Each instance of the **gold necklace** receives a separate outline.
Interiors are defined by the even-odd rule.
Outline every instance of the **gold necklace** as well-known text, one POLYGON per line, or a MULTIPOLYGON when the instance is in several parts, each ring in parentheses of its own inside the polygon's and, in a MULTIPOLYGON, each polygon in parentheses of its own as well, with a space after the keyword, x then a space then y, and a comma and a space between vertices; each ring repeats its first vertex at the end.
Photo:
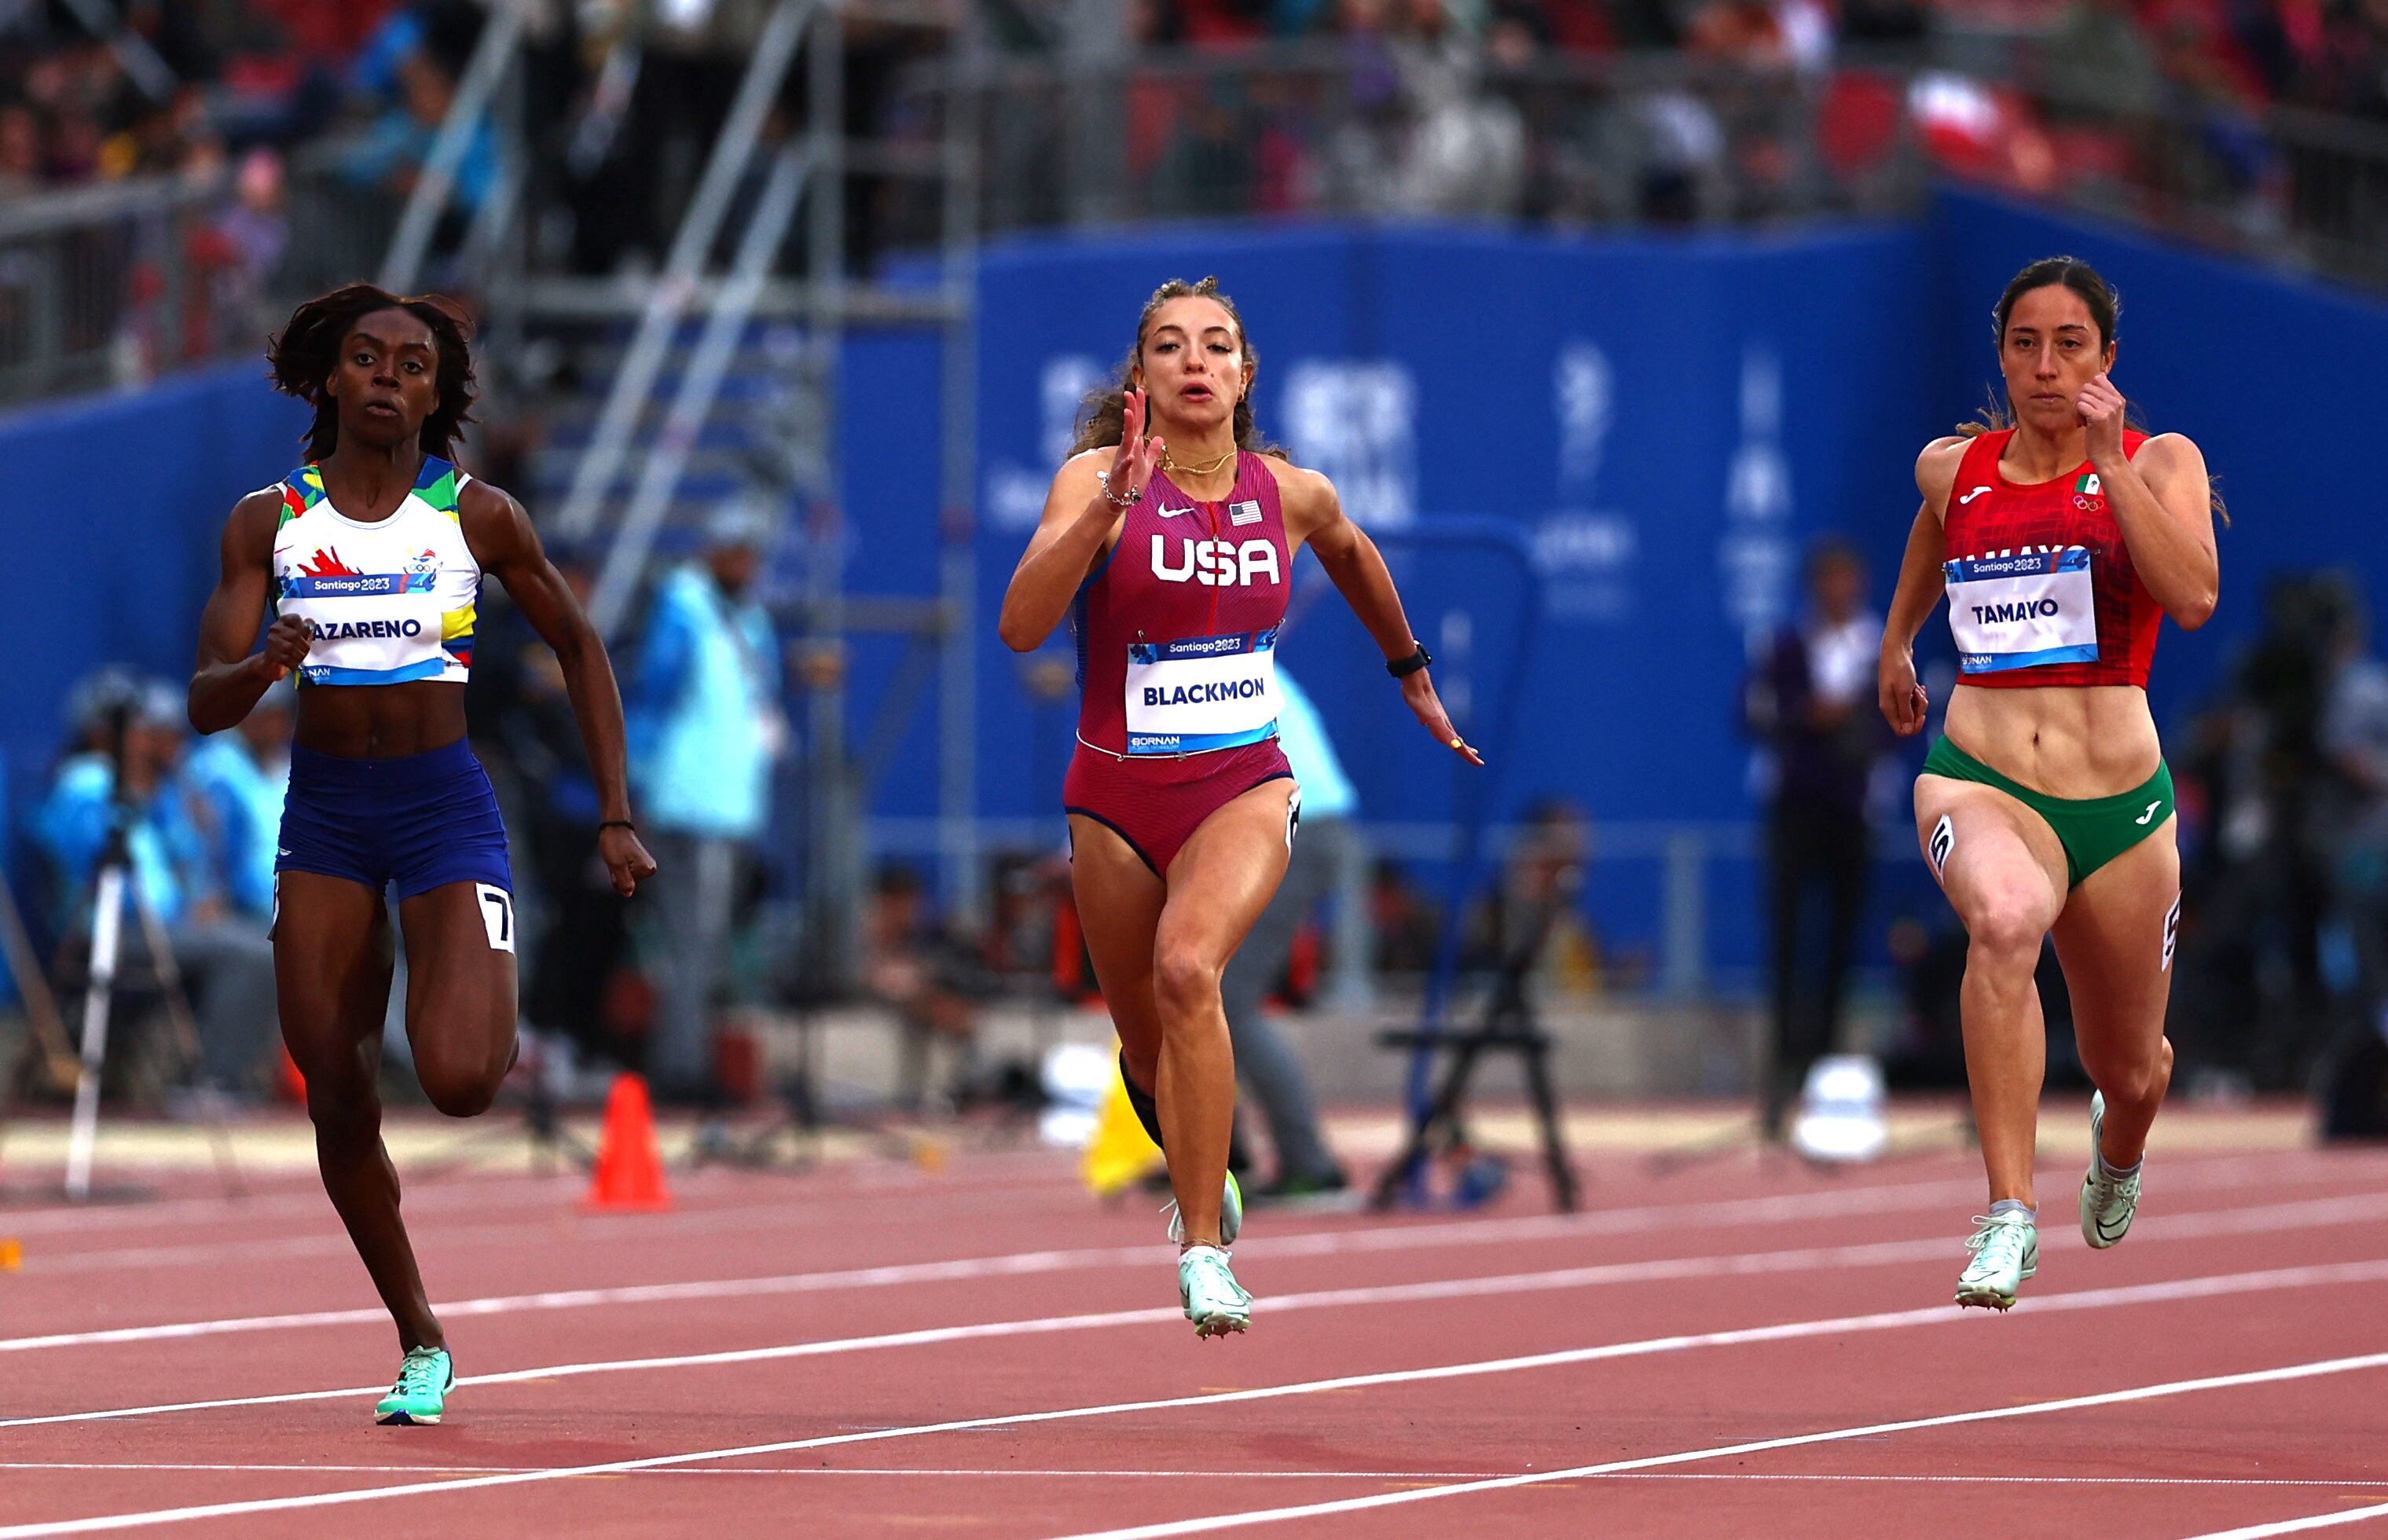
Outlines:
POLYGON ((1173 473, 1181 472, 1194 476, 1206 476, 1216 472, 1236 457, 1238 452, 1238 448, 1233 448, 1208 463, 1200 465, 1181 464, 1175 461, 1169 449, 1164 447, 1161 468, 1165 472, 1173 473))

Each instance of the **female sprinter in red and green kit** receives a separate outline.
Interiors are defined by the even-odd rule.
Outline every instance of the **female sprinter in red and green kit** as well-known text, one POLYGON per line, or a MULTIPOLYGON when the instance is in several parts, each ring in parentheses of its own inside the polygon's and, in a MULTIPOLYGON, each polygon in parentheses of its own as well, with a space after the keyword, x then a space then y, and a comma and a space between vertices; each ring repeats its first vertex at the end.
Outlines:
POLYGON ((2043 939, 2052 934, 2071 997, 2080 1062, 2093 1082, 2090 1164, 2077 1199, 2081 1233, 2093 1249, 2122 1241, 2140 1200, 2142 1151, 2173 1068, 2164 1027, 2180 896, 2172 783, 2144 692, 2163 617, 2193 630, 2214 612, 2218 580, 2215 507, 2198 446, 2178 433, 2149 437, 2127 427, 2125 399, 2112 380, 2118 301, 2089 264, 2061 256, 2030 264, 2009 284, 1993 312, 2008 409, 1988 430, 1934 440, 1916 463, 1923 504, 1913 523, 1882 648, 1881 707, 1899 733, 1920 731, 1926 707, 1909 648, 1945 592, 1962 672, 1913 796, 1924 855, 1969 933, 1961 1011, 1968 1077, 1989 1190, 1955 1295, 1958 1304, 2007 1309, 2037 1267, 2036 1127, 2046 1035, 2035 976, 2043 939))

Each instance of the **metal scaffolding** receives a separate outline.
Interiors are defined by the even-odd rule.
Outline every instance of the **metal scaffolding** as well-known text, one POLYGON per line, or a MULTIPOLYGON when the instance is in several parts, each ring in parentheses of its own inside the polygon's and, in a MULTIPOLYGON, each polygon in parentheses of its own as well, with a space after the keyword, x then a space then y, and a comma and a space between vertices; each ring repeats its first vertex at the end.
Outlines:
MULTIPOLYGON (((940 884, 950 911, 975 920, 982 888, 974 820, 975 675, 971 535, 974 478, 974 232, 980 204, 971 113, 946 111, 937 145, 882 142, 851 132, 846 95, 855 28, 912 31, 952 79, 972 42, 963 6, 886 0, 771 0, 741 46, 743 72, 657 273, 640 278, 572 276, 546 271, 535 253, 539 211, 520 209, 479 219, 441 277, 484 295, 492 329, 520 343, 579 348, 603 391, 592 413, 586 393, 557 409, 588 419, 586 438, 566 451, 548 528, 599 562, 591 611, 602 631, 619 635, 657 561, 705 512, 705 472, 743 481, 745 494, 783 511, 782 537, 802 545, 803 577, 776 596, 802 701, 800 791, 808 971, 832 988, 850 977, 868 860, 861 843, 874 746, 901 734, 889 711, 909 711, 924 669, 908 662, 858 755, 848 746, 845 643, 855 634, 900 634, 934 661, 940 884), (841 345, 855 335, 895 328, 933 331, 941 343, 938 447, 941 548, 934 597, 847 592, 837 448, 841 345), (855 187, 897 181, 929 185, 936 211, 934 287, 885 287, 867 274, 848 214, 855 187), (724 471, 718 431, 743 413, 755 442, 724 471), (768 403, 734 401, 733 382, 763 379, 768 403)), ((449 168, 485 115, 502 122, 520 90, 526 0, 498 0, 437 143, 449 168)), ((452 178, 426 173, 403 218, 383 272, 410 281, 423 265, 452 178)), ((632 30, 616 40, 600 76, 600 97, 626 100, 648 40, 632 30)), ((501 185, 526 189, 528 146, 519 134, 502 135, 501 185)))

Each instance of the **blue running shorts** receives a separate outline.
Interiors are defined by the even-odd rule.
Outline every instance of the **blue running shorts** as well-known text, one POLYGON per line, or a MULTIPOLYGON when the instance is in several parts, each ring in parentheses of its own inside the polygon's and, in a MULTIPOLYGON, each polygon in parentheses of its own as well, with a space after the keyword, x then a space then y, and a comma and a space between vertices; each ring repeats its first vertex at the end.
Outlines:
POLYGON ((465 739, 410 757, 379 759, 340 757, 293 745, 290 780, 277 847, 276 872, 305 872, 354 881, 377 892, 393 884, 401 900, 449 884, 470 881, 512 892, 507 837, 490 781, 465 739))

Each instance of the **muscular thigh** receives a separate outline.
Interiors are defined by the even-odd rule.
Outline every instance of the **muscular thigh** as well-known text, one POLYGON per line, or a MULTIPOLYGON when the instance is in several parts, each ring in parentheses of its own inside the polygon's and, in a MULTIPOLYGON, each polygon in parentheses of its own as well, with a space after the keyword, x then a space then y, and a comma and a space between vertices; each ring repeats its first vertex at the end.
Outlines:
POLYGON ((2166 825, 2092 873, 2075 888, 2053 934, 2072 999, 2077 1031, 2086 1044, 2160 1033, 2168 999, 2179 886, 2179 861, 2173 819, 2166 825))
POLYGON ((357 1067, 377 1064, 380 1030, 392 971, 393 954, 383 896, 360 883, 313 872, 285 871, 275 877, 275 915, 272 932, 279 1019, 294 1062, 309 1080, 327 1080, 357 1067))
POLYGON ((1213 965, 1223 969, 1277 891, 1287 872, 1290 852, 1289 834, 1289 807, 1297 788, 1289 778, 1279 778, 1252 788, 1213 812, 1190 836, 1169 868, 1167 902, 1162 912, 1155 945, 1159 951, 1186 948, 1213 965))
POLYGON ((1167 888, 1115 830, 1089 817, 1071 815, 1072 884, 1080 923, 1105 1001, 1129 1055, 1148 1075, 1160 1043, 1160 1023, 1152 984, 1155 935, 1167 888))
POLYGON ((1986 784, 1925 774, 1916 782, 1915 807, 1919 844, 1929 867, 1969 929, 1992 917, 2013 928, 2033 923, 2042 933, 2055 923, 2066 901, 2067 870, 2063 847, 2045 821, 2018 800, 1986 784))
POLYGON ((408 1037, 421 1059, 426 1034, 456 1034, 466 1044, 494 1052, 497 1044, 512 1039, 516 1012, 516 962, 512 897, 494 885, 466 881, 447 884, 402 900, 399 906, 408 966, 406 1025, 408 1037))

